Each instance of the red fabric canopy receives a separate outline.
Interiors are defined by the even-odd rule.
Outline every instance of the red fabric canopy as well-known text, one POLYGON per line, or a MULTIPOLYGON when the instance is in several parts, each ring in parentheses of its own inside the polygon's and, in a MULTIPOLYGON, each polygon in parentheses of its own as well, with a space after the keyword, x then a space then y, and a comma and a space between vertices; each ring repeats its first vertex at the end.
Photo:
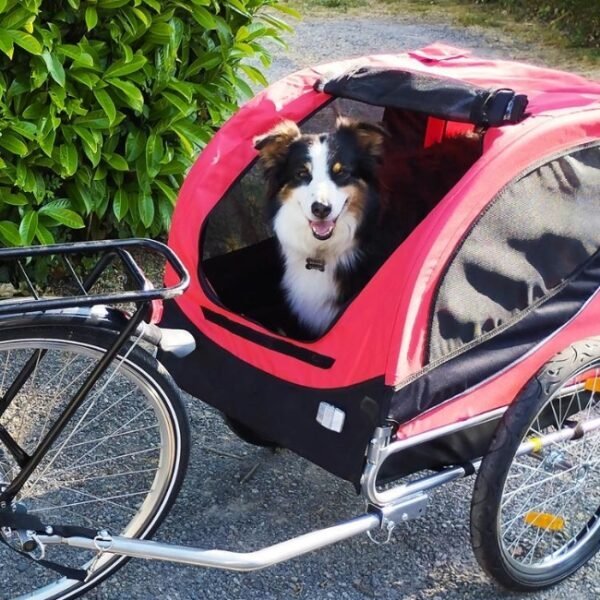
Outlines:
MULTIPOLYGON (((168 243, 192 272, 192 285, 177 302, 191 323, 220 346, 250 364, 281 379, 313 388, 340 388, 385 374, 386 384, 396 386, 422 368, 429 309, 440 274, 461 237, 486 204, 509 182, 530 165, 563 149, 600 139, 600 85, 572 74, 513 62, 474 58, 466 51, 438 44, 406 54, 374 56, 329 64, 297 72, 269 87, 240 109, 214 136, 192 168, 180 192, 168 243), (488 130, 483 155, 460 182, 402 244, 323 338, 311 343, 292 342, 297 345, 336 359, 331 369, 318 368, 249 341, 204 319, 201 310, 202 306, 272 337, 276 335, 220 306, 199 276, 199 239, 206 216, 246 168, 257 158, 251 139, 285 118, 300 122, 329 100, 328 95, 315 91, 313 86, 320 77, 339 74, 358 64, 384 67, 462 80, 485 88, 509 88, 529 96, 528 117, 520 123, 488 130)), ((404 432, 416 433, 448 420, 448 405, 458 406, 450 416, 454 420, 482 412, 482 408, 507 404, 532 371, 559 348, 583 335, 600 334, 600 304, 596 298, 551 342, 530 355, 502 385, 484 385, 478 398, 484 404, 447 403, 405 427, 404 432)))

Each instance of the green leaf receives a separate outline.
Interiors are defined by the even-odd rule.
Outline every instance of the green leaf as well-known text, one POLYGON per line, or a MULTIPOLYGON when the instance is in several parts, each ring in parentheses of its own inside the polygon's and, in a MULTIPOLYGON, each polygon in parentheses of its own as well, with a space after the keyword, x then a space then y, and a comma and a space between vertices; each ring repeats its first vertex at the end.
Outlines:
POLYGON ((190 8, 193 17, 200 26, 207 30, 213 30, 217 28, 217 21, 213 15, 205 8, 201 6, 194 6, 190 8))
POLYGON ((125 145, 125 154, 126 160, 131 163, 135 162, 139 156, 143 153, 146 145, 146 136, 143 130, 140 129, 134 132, 130 132, 127 137, 125 145))
POLYGON ((41 223, 38 223, 35 236, 42 245, 50 245, 55 243, 56 241, 52 232, 48 229, 41 223))
POLYGON ((11 246, 21 246, 21 238, 18 227, 13 222, 7 221, 0 221, 0 236, 4 242, 11 246))
POLYGON ((148 60, 143 55, 136 54, 129 62, 121 60, 115 62, 109 66, 104 75, 105 78, 116 77, 121 77, 135 72, 144 67, 148 60))
POLYGON ((85 225, 81 216, 72 210, 58 206, 53 203, 46 204, 40 209, 39 213, 54 220, 56 222, 72 229, 82 229, 85 225))
POLYGON ((78 164, 78 155, 76 147, 73 144, 70 143, 66 144, 62 144, 59 148, 59 159, 63 174, 68 177, 74 175, 77 170, 78 164))
POLYGON ((155 177, 160 172, 160 161, 163 155, 163 145, 162 140, 158 134, 152 133, 148 138, 145 149, 146 167, 146 171, 151 178, 155 177))
POLYGON ((106 82, 120 90, 121 90, 127 99, 129 105, 136 111, 141 112, 144 105, 144 99, 140 90, 132 83, 118 78, 106 78, 106 82))
POLYGON ((37 128, 35 124, 27 121, 23 121, 13 120, 10 124, 10 129, 16 133, 30 141, 34 140, 37 132, 37 128))
POLYGON ((254 67, 250 65, 240 64, 240 67, 249 78, 253 82, 266 87, 269 85, 268 81, 261 71, 254 67))
POLYGON ((6 30, 6 34, 19 46, 31 54, 38 55, 42 54, 43 47, 35 37, 22 31, 16 30, 6 30))
POLYGON ((150 28, 148 37, 149 41, 154 43, 163 45, 169 43, 172 34, 172 30, 171 26, 167 23, 161 22, 154 22, 150 28))
POLYGON ((182 117, 186 117, 197 110, 196 103, 187 103, 177 95, 166 91, 162 91, 162 96, 171 104, 176 108, 182 117))
POLYGON ((129 166, 127 160, 123 157, 121 155, 108 153, 103 153, 103 159, 114 169, 118 171, 129 171, 129 166))
POLYGON ((1 51, 8 56, 8 58, 12 60, 14 52, 14 47, 12 39, 7 35, 6 29, 0 29, 0 51, 1 51))
POLYGON ((147 28, 151 27, 152 22, 152 18, 149 13, 145 10, 140 8, 135 7, 131 10, 143 24, 147 28))
POLYGON ((35 172, 28 168, 27 164, 22 159, 17 162, 15 185, 25 192, 32 193, 35 189, 37 184, 36 179, 35 172))
POLYGON ((24 194, 20 193, 15 194, 7 192, 2 191, 0 194, 0 204, 7 204, 15 206, 24 206, 29 203, 27 199, 24 194))
POLYGON ((151 195, 147 194, 141 191, 138 197, 138 209, 141 221, 146 228, 150 227, 153 223, 155 210, 154 207, 154 203, 151 195))
POLYGON ((98 16, 96 8, 92 6, 87 6, 85 13, 85 20, 88 32, 95 28, 98 22, 98 16))
POLYGON ((296 19, 300 19, 303 17, 297 10, 286 4, 280 3, 279 2, 271 5, 272 8, 280 12, 290 16, 296 19))
POLYGON ((19 226, 19 232, 22 244, 27 246, 31 244, 35 236, 38 224, 38 214, 34 211, 29 211, 24 216, 19 226))
POLYGON ((0 146, 6 150, 21 157, 23 157, 27 155, 29 151, 27 145, 23 142, 21 138, 15 135, 8 133, 1 132, 0 137, 0 146))
POLYGON ((100 77, 94 73, 83 69, 71 69, 69 72, 71 78, 76 80, 90 89, 94 89, 100 80, 100 77))
POLYGON ((210 70, 220 65, 223 61, 222 55, 218 52, 207 52, 192 62, 185 73, 187 78, 191 78, 198 74, 202 69, 206 70, 210 70))
POLYGON ((253 91, 245 81, 239 77, 235 77, 235 85, 239 92, 241 99, 248 99, 253 97, 254 93, 253 91))
POLYGON ((113 101, 109 93, 104 89, 94 89, 94 95, 107 116, 111 125, 113 124, 116 118, 117 111, 113 101))
POLYGON ((52 54, 51 55, 49 51, 45 51, 41 54, 50 75, 61 87, 65 87, 65 72, 63 67, 60 61, 57 56, 52 54))
POLYGON ((171 128, 181 137, 182 136, 188 139, 193 145, 202 146, 209 141, 211 134, 207 129, 191 121, 184 119, 185 120, 180 120, 172 124, 171 128))
POLYGON ((126 215, 129 209, 128 204, 128 198, 126 193, 123 189, 118 189, 115 194, 113 201, 113 211, 116 218, 118 222, 122 221, 122 220, 126 215))
POLYGON ((56 135, 56 130, 51 129, 46 136, 38 140, 38 145, 42 150, 48 157, 52 157, 52 154, 54 147, 56 135))
POLYGON ((237 12, 243 16, 246 17, 251 17, 250 13, 246 10, 244 3, 239 0, 227 0, 227 4, 237 12))
POLYGON ((170 186, 159 179, 155 179, 152 183, 160 189, 167 199, 171 205, 175 205, 177 198, 177 192, 170 186))
POLYGON ((91 111, 86 115, 81 117, 77 117, 74 121, 74 125, 79 125, 94 130, 104 130, 109 127, 109 123, 108 119, 103 111, 91 111))

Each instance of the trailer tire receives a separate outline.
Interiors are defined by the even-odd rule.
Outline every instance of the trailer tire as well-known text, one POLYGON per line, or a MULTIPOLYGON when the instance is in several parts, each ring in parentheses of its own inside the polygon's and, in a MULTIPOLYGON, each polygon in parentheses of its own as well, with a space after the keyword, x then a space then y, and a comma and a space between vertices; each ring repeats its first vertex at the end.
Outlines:
POLYGON ((554 357, 530 380, 505 413, 494 434, 489 451, 482 462, 475 484, 471 508, 471 541, 476 558, 484 571, 503 587, 517 591, 533 591, 553 586, 575 572, 595 555, 600 546, 600 478, 592 456, 600 439, 600 431, 596 429, 577 438, 550 445, 541 445, 532 452, 518 456, 516 451, 525 440, 535 438, 536 445, 542 444, 542 435, 567 428, 576 430, 576 426, 600 418, 600 338, 593 338, 574 344, 554 357))

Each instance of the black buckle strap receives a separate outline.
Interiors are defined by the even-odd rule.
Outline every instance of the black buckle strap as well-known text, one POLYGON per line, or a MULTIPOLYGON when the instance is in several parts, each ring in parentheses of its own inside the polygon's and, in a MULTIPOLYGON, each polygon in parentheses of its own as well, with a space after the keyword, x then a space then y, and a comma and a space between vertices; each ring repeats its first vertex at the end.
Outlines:
MULTIPOLYGON (((88 528, 76 526, 64 525, 48 526, 43 524, 40 518, 32 514, 5 509, 0 512, 0 527, 7 527, 14 530, 21 530, 30 531, 44 535, 52 534, 64 537, 85 537, 91 539, 96 538, 98 534, 95 530, 88 528)), ((12 550, 34 562, 44 567, 54 571, 67 578, 79 581, 85 581, 88 575, 87 571, 58 564, 54 562, 43 559, 36 559, 31 554, 22 551, 7 543, 0 534, 0 541, 12 550)))
POLYGON ((477 108, 471 116, 473 121, 478 125, 487 126, 498 126, 506 124, 518 123, 524 118, 528 100, 526 95, 517 93, 513 90, 508 88, 503 88, 491 91, 485 100, 482 106, 477 108))

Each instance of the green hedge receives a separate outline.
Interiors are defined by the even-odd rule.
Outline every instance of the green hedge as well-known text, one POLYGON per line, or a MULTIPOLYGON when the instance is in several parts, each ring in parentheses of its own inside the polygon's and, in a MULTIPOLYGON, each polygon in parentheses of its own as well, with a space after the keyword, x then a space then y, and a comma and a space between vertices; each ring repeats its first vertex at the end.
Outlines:
POLYGON ((550 24, 564 33, 567 37, 570 46, 600 48, 600 5, 599 0, 475 0, 481 4, 492 4, 499 5, 518 15, 541 20, 550 24))
POLYGON ((176 193, 195 155, 217 127, 236 109, 238 101, 252 95, 249 83, 266 83, 257 63, 267 67, 271 59, 264 41, 281 42, 280 34, 289 27, 268 8, 293 13, 275 0, 0 0, 0 242, 10 246, 58 240, 137 235, 157 236, 168 229, 176 193))

